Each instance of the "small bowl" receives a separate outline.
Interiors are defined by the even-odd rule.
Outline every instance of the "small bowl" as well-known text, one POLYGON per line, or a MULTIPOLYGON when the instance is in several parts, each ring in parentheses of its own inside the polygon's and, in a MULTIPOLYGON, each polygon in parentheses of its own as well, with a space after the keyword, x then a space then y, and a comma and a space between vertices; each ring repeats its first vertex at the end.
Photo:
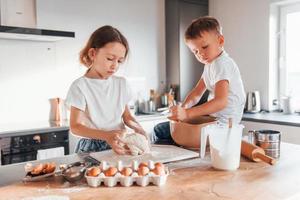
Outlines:
POLYGON ((84 175, 86 167, 82 166, 73 166, 75 167, 71 167, 62 171, 62 175, 66 180, 70 182, 74 182, 78 181, 82 179, 84 175))
POLYGON ((170 130, 172 139, 179 145, 180 145, 187 148, 196 149, 200 148, 200 139, 201 131, 202 127, 204 127, 210 124, 216 123, 216 118, 208 116, 202 116, 196 119, 190 120, 187 122, 179 122, 171 120, 170 123, 170 130))

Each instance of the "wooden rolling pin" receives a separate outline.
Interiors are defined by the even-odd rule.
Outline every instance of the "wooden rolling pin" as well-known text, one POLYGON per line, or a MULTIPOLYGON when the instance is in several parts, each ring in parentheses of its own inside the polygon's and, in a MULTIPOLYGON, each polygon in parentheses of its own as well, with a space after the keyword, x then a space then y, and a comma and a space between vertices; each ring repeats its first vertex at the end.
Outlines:
POLYGON ((271 165, 274 165, 276 162, 277 161, 273 158, 269 156, 265 155, 265 151, 261 148, 257 146, 247 142, 243 140, 242 139, 241 150, 241 154, 251 160, 258 162, 262 161, 267 163, 271 165))

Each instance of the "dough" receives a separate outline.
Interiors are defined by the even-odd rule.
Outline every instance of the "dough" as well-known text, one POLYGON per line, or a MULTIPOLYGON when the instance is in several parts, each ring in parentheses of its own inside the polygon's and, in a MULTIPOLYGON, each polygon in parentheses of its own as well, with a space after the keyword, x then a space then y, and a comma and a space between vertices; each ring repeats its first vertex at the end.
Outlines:
POLYGON ((145 136, 137 133, 128 133, 123 136, 122 141, 130 150, 131 151, 131 155, 135 156, 144 154, 150 152, 150 146, 148 142, 148 141, 145 136))

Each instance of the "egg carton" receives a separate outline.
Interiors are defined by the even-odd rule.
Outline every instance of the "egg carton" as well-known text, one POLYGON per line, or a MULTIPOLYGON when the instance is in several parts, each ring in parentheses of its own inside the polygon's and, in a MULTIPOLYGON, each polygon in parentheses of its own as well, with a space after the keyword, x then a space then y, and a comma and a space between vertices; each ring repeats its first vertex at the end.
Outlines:
MULTIPOLYGON (((136 183, 139 186, 143 186, 141 187, 147 186, 152 183, 153 185, 160 186, 164 185, 166 183, 169 172, 168 168, 165 165, 164 170, 165 174, 161 175, 158 175, 151 171, 146 175, 145 176, 141 176, 137 174, 138 167, 140 163, 137 161, 133 161, 130 166, 124 166, 122 161, 117 161, 117 166, 113 165, 108 165, 107 161, 102 161, 100 166, 101 172, 98 176, 94 177, 95 176, 88 176, 87 174, 88 170, 86 170, 85 175, 85 177, 89 186, 94 187, 98 187, 102 185, 102 182, 105 186, 110 187, 115 187, 119 182, 121 186, 129 187, 136 183), (114 176, 106 176, 103 172, 112 166, 115 167, 119 170, 118 171, 114 176), (124 167, 128 167, 132 168, 133 172, 130 176, 125 176, 120 173, 124 167)), ((154 168, 154 162, 152 161, 148 161, 148 168, 151 170, 155 169, 154 168)))

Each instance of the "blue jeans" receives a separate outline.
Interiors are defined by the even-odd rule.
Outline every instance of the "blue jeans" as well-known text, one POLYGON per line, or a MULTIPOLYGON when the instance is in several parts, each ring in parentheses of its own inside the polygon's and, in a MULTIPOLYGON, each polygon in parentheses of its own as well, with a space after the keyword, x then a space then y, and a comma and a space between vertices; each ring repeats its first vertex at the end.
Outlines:
POLYGON ((154 141, 155 144, 163 144, 176 145, 176 144, 172 138, 171 136, 170 129, 170 123, 168 122, 162 122, 164 123, 160 123, 155 126, 154 129, 155 134, 154 141))
POLYGON ((75 151, 75 153, 80 153, 97 152, 106 150, 111 149, 110 145, 109 145, 105 142, 106 141, 93 139, 81 138, 77 144, 75 151))

